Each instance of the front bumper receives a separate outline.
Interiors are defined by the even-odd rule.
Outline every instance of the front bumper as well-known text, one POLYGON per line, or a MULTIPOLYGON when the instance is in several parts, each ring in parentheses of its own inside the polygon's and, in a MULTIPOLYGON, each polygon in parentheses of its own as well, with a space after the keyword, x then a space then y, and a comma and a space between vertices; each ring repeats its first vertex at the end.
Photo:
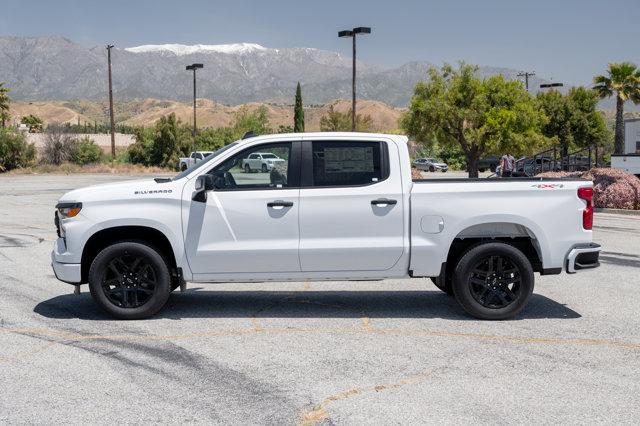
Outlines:
POLYGON ((64 282, 72 284, 79 284, 81 281, 81 263, 69 263, 67 258, 65 259, 66 247, 65 241, 63 238, 59 238, 54 242, 54 247, 51 253, 51 265, 57 279, 64 282), (67 262, 62 261, 67 260, 67 262))
POLYGON ((51 264, 55 275, 58 280, 71 284, 79 284, 81 281, 81 264, 76 264, 62 263, 55 260, 53 252, 51 264))
POLYGON ((567 273, 575 273, 580 270, 596 268, 600 266, 599 259, 599 254, 601 250, 601 245, 594 243, 587 243, 573 246, 567 256, 565 263, 567 273))

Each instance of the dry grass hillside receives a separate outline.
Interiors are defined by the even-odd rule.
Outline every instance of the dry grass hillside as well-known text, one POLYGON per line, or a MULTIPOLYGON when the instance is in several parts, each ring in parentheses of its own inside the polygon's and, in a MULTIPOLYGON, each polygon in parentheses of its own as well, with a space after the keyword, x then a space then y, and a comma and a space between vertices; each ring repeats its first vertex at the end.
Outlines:
MULTIPOLYGON (((80 100, 63 102, 59 101, 15 102, 11 103, 11 114, 16 119, 29 114, 35 114, 48 123, 108 122, 108 104, 104 102, 95 102, 80 100)), ((293 124, 293 105, 277 105, 266 103, 252 103, 236 106, 229 106, 217 103, 207 99, 197 99, 197 119, 199 128, 211 127, 216 128, 230 125, 236 113, 244 107, 254 110, 264 105, 267 109, 270 123, 275 128, 293 124)), ((161 117, 172 113, 186 123, 192 122, 192 104, 179 102, 153 99, 115 103, 116 122, 131 125, 151 126, 161 117)), ((387 131, 397 129, 399 119, 403 110, 378 101, 360 100, 357 105, 358 114, 372 116, 374 131, 387 131)), ((329 104, 305 108, 306 131, 319 131, 321 117, 327 113, 332 104, 337 111, 347 113, 352 104, 347 100, 337 100, 329 104)))

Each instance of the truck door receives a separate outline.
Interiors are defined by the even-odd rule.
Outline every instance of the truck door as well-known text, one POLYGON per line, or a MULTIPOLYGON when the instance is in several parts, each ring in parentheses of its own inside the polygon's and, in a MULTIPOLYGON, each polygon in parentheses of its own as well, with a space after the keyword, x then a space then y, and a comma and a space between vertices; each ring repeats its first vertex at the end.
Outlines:
POLYGON ((300 259, 302 271, 377 271, 391 269, 403 254, 404 225, 403 220, 403 197, 398 154, 396 145, 381 141, 367 141, 323 140, 303 141, 302 187, 300 193, 300 259))
POLYGON ((299 235, 298 223, 299 201, 300 141, 254 144, 207 172, 215 177, 216 189, 207 193, 206 203, 191 202, 188 219, 184 220, 186 231, 185 245, 190 269, 201 278, 218 278, 222 275, 231 274, 234 279, 250 278, 274 272, 300 272, 298 253, 299 235), (268 173, 245 173, 242 167, 243 159, 250 158, 255 151, 273 153, 286 160, 268 173))

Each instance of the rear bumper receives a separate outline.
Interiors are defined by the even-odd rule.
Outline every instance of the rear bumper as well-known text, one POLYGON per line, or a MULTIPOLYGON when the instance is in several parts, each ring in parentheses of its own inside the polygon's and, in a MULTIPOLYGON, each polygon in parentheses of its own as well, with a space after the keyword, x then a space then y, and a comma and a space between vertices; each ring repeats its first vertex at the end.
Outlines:
POLYGON ((566 258, 565 264, 567 273, 575 273, 581 270, 595 268, 600 266, 599 259, 599 254, 601 250, 601 245, 594 243, 583 244, 575 245, 569 252, 566 258))

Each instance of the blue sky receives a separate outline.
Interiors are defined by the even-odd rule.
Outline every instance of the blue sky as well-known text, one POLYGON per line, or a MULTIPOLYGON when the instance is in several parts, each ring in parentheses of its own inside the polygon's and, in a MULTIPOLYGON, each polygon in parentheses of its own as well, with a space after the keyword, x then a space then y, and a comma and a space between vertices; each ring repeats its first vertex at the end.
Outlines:
POLYGON ((34 36, 61 35, 87 47, 113 42, 120 48, 144 44, 183 43, 217 44, 239 42, 254 42, 269 47, 312 47, 338 51, 350 57, 350 44, 336 36, 337 30, 364 25, 373 27, 373 33, 359 42, 358 59, 387 67, 393 67, 412 60, 425 60, 437 64, 462 60, 470 63, 533 70, 540 76, 573 84, 589 84, 593 75, 602 72, 608 62, 627 60, 640 64, 640 0, 528 0, 377 1, 289 0, 255 1, 153 0, 90 0, 78 1, 2 0, 0 7, 0 35, 34 36))

